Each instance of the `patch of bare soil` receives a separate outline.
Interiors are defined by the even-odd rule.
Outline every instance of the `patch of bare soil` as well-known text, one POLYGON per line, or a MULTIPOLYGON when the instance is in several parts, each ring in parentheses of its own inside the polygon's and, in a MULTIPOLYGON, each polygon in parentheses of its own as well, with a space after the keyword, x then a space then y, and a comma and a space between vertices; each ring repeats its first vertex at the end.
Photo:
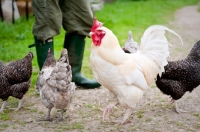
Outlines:
MULTIPOLYGON (((106 122, 102 121, 103 110, 110 101, 108 90, 102 87, 100 89, 86 90, 76 90, 75 96, 72 104, 64 116, 66 116, 65 120, 61 122, 57 122, 56 119, 51 122, 39 122, 38 119, 44 117, 47 111, 40 101, 39 96, 33 95, 25 95, 24 109, 17 112, 9 112, 11 119, 6 121, 0 120, 0 131, 7 132, 13 131, 16 132, 41 132, 45 131, 52 132, 66 131, 75 132, 79 131, 90 132, 112 132, 110 131, 119 132, 131 132, 135 131, 144 132, 185 132, 192 131, 196 132, 200 131, 200 102, 199 97, 200 93, 200 89, 196 88, 192 93, 187 93, 178 101, 180 109, 181 108, 188 111, 188 113, 177 114, 174 110, 174 105, 170 103, 170 97, 161 93, 154 85, 153 88, 149 89, 145 94, 143 99, 134 110, 133 114, 131 116, 132 123, 118 126, 110 122, 113 120, 121 120, 125 110, 121 107, 115 108, 113 114, 111 114, 110 119, 106 122)), ((169 35, 170 42, 173 46, 171 48, 171 56, 168 60, 178 60, 186 57, 192 47, 200 38, 200 14, 197 10, 197 6, 187 6, 177 11, 175 15, 175 20, 169 23, 167 26, 174 30, 182 37, 184 44, 181 46, 180 40, 174 36, 169 35)), ((57 110, 53 109, 52 114, 53 119, 57 114, 57 110)))

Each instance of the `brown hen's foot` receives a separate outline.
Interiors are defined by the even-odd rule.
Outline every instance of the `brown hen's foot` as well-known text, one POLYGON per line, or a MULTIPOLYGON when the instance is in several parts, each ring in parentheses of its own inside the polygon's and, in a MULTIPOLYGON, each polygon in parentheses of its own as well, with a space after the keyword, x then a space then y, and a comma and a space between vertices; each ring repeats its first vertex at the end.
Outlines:
POLYGON ((22 109, 24 107, 19 107, 21 108, 8 108, 15 111, 16 112, 22 109))
POLYGON ((130 122, 132 121, 127 119, 126 121, 114 121, 112 122, 116 123, 117 127, 119 125, 123 125, 128 123, 132 123, 130 122))
POLYGON ((14 110, 15 112, 18 111, 23 108, 22 103, 22 99, 20 99, 18 105, 18 107, 16 108, 8 108, 14 110))
POLYGON ((186 111, 179 109, 177 102, 178 101, 174 101, 175 105, 175 110, 178 114, 183 113, 187 113, 189 111, 186 111))

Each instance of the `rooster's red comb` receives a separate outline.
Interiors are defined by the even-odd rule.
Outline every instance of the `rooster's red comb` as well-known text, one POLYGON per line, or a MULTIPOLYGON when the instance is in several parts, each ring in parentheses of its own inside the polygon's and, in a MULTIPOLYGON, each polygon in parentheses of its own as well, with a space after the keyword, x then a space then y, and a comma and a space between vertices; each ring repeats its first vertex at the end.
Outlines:
POLYGON ((96 18, 94 18, 94 22, 92 27, 91 30, 91 31, 95 31, 97 28, 102 27, 103 23, 99 22, 96 18))

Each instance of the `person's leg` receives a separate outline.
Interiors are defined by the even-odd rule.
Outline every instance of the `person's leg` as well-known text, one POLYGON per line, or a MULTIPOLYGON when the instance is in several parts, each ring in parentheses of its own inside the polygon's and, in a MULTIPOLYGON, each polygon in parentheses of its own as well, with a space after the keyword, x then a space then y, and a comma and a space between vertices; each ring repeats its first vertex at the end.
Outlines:
POLYGON ((48 49, 50 48, 51 52, 55 53, 54 52, 53 39, 53 37, 59 34, 62 23, 62 15, 58 2, 58 0, 32 0, 32 3, 33 13, 35 17, 35 22, 34 24, 32 33, 34 34, 35 45, 36 49, 37 59, 39 67, 40 71, 41 70, 44 62, 45 61, 48 49))
POLYGON ((75 84, 84 88, 95 88, 100 87, 100 84, 94 80, 91 80, 87 78, 81 74, 82 62, 84 53, 85 45, 85 39, 87 35, 88 37, 91 28, 93 24, 93 16, 89 0, 66 0, 59 4, 63 13, 63 27, 67 32, 65 36, 64 45, 64 49, 65 47, 68 51, 69 57, 69 62, 72 68, 72 81, 76 83, 75 84))

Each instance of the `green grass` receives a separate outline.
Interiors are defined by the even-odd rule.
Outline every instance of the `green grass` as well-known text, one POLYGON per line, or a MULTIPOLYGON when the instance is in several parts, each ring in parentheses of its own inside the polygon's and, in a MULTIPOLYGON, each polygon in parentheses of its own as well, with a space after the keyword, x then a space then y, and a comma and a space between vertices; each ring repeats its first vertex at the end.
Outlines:
POLYGON ((4 110, 4 113, 0 114, 0 120, 2 121, 11 120, 12 118, 11 119, 9 112, 8 114, 8 110, 4 110))
POLYGON ((7 124, 0 124, 0 128, 4 129, 10 126, 7 124))
MULTIPOLYGON (((111 29, 118 38, 121 45, 123 45, 127 38, 128 31, 130 30, 133 32, 133 36, 136 41, 139 41, 145 29, 149 26, 155 24, 165 24, 169 21, 173 20, 173 15, 176 10, 184 6, 197 4, 200 0, 148 0, 144 1, 122 0, 116 0, 115 2, 107 4, 106 3, 104 7, 101 11, 95 12, 95 16, 99 19, 99 21, 103 22, 105 26, 111 29)), ((29 93, 34 93, 34 86, 37 78, 38 70, 38 65, 37 67, 35 48, 28 49, 28 45, 35 43, 34 42, 32 32, 32 28, 34 21, 33 15, 30 15, 29 21, 26 21, 25 17, 20 18, 22 19, 17 20, 15 24, 3 22, 0 22, 0 58, 4 63, 9 62, 20 59, 26 55, 30 51, 34 52, 33 67, 34 68, 32 76, 32 84, 29 93)), ((89 60, 91 40, 87 38, 86 42, 85 54, 83 62, 83 66, 82 71, 86 77, 92 78, 92 72, 90 68, 89 60)), ((62 28, 60 35, 54 37, 55 49, 55 56, 57 59, 63 46, 64 36, 65 32, 62 28)))
POLYGON ((200 3, 198 3, 198 12, 200 12, 200 3))

